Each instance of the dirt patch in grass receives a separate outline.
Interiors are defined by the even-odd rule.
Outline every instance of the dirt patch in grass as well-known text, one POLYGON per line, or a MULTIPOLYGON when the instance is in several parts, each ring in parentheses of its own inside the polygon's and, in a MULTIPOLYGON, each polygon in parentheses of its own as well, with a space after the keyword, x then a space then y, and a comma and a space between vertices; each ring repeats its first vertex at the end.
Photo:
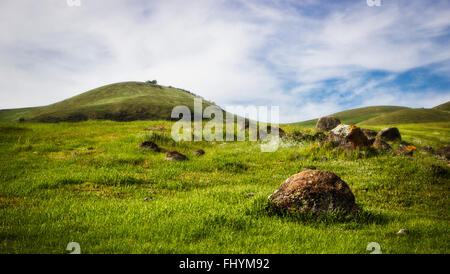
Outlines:
POLYGON ((23 200, 16 197, 4 197, 0 196, 0 209, 11 207, 17 208, 18 207, 23 207, 27 204, 23 200))

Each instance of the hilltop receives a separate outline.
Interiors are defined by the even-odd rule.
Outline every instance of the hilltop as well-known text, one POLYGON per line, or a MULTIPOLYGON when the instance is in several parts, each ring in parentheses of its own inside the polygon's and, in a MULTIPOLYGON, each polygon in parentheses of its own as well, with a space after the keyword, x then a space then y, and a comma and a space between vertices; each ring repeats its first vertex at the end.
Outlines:
MULTIPOLYGON (((187 106, 193 111, 194 98, 199 97, 186 90, 158 85, 150 82, 124 82, 104 86, 88 91, 76 96, 60 102, 46 106, 40 107, 5 110, 0 110, 0 122, 12 122, 21 120, 32 122, 59 122, 68 121, 72 122, 88 120, 106 120, 123 121, 146 120, 170 120, 171 111, 176 106, 182 105, 187 106)), ((203 108, 214 104, 204 100, 203 108)))

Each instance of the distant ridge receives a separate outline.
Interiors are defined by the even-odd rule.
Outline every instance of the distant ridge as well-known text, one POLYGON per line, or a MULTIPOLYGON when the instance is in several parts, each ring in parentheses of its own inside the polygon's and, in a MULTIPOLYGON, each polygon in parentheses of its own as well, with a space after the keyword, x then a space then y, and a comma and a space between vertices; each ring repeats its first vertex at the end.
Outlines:
MULTIPOLYGON (((171 112, 174 107, 180 105, 188 106, 193 111, 193 106, 194 98, 202 98, 186 90, 158 85, 150 82, 122 82, 108 85, 97 88, 60 102, 51 105, 40 107, 6 110, 0 110, 0 122, 12 122, 16 121, 39 122, 62 122, 66 121, 73 122, 89 120, 106 120, 123 121, 146 120, 170 120, 171 112)), ((203 100, 203 107, 214 105, 213 103, 203 100)))
POLYGON ((362 122, 361 124, 366 125, 381 125, 400 124, 421 123, 442 122, 446 122, 450 121, 450 112, 433 109, 407 109, 381 115, 367 120, 362 122))
POLYGON ((443 104, 437 106, 432 109, 434 109, 444 111, 450 111, 450 101, 448 102, 447 102, 443 104))
MULTIPOLYGON (((374 117, 384 114, 397 111, 404 109, 407 109, 407 107, 393 106, 373 106, 367 107, 357 108, 336 113, 329 115, 334 116, 339 118, 342 123, 349 124, 356 124, 374 117)), ((314 119, 306 121, 295 123, 299 125, 306 126, 314 127, 316 124, 318 119, 314 119)))
MULTIPOLYGON (((416 123, 446 122, 450 121, 450 101, 430 109, 420 108, 415 109, 411 108, 396 106, 376 106, 357 108, 332 114, 329 116, 334 116, 340 119, 342 123, 349 124, 372 125, 388 125, 416 123)), ((316 119, 295 123, 294 124, 303 126, 314 127, 318 119, 316 119)))

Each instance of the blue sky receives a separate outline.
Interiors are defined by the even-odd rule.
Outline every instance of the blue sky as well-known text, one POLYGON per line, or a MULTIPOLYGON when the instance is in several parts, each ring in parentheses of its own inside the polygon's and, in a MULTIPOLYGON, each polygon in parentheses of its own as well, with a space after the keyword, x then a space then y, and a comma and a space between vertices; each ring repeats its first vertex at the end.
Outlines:
POLYGON ((159 83, 187 89, 225 107, 232 105, 278 105, 282 122, 301 121, 351 108, 375 105, 397 105, 413 107, 432 107, 450 100, 450 47, 450 1, 384 0, 381 6, 368 7, 366 0, 338 1, 295 0, 273 1, 239 0, 154 1, 132 0, 127 1, 81 0, 80 7, 69 7, 66 0, 16 1, 0 1, 0 108, 12 108, 45 105, 62 100, 98 86, 123 81, 141 81, 157 79, 159 83))

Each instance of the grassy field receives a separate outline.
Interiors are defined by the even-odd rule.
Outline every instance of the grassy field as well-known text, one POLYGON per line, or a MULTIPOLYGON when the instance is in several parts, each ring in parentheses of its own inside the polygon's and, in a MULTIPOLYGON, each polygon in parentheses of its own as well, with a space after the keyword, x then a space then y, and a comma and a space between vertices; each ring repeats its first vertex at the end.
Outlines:
MULTIPOLYGON (((383 253, 449 253, 450 241, 449 177, 429 170, 430 165, 440 166, 448 171, 448 161, 415 151, 414 156, 392 156, 390 152, 380 153, 370 149, 347 153, 339 152, 312 142, 298 143, 287 139, 275 153, 261 153, 259 143, 243 142, 173 142, 169 136, 171 123, 163 121, 114 122, 106 121, 86 121, 88 122, 50 124, 28 123, 20 124, 0 123, 0 253, 67 253, 66 247, 69 242, 80 242, 82 253, 369 253, 365 247, 371 242, 379 242, 383 253), (272 214, 266 210, 267 197, 287 178, 306 167, 329 170, 341 177, 351 188, 362 211, 359 215, 345 218, 339 216, 319 219, 289 217, 272 214), (138 144, 145 140, 153 140, 166 150, 175 149, 188 156, 189 160, 184 162, 169 162, 164 160, 165 154, 139 149, 138 144), (197 157, 192 153, 200 147, 206 151, 205 156, 197 157), (411 233, 401 236, 395 234, 404 227, 411 233)), ((405 142, 412 143, 419 149, 426 144, 435 148, 450 144, 450 123, 439 123, 398 125, 405 142)), ((300 130, 313 133, 313 129, 293 125, 281 126, 286 131, 300 130)), ((381 125, 367 128, 381 129, 381 125)))

